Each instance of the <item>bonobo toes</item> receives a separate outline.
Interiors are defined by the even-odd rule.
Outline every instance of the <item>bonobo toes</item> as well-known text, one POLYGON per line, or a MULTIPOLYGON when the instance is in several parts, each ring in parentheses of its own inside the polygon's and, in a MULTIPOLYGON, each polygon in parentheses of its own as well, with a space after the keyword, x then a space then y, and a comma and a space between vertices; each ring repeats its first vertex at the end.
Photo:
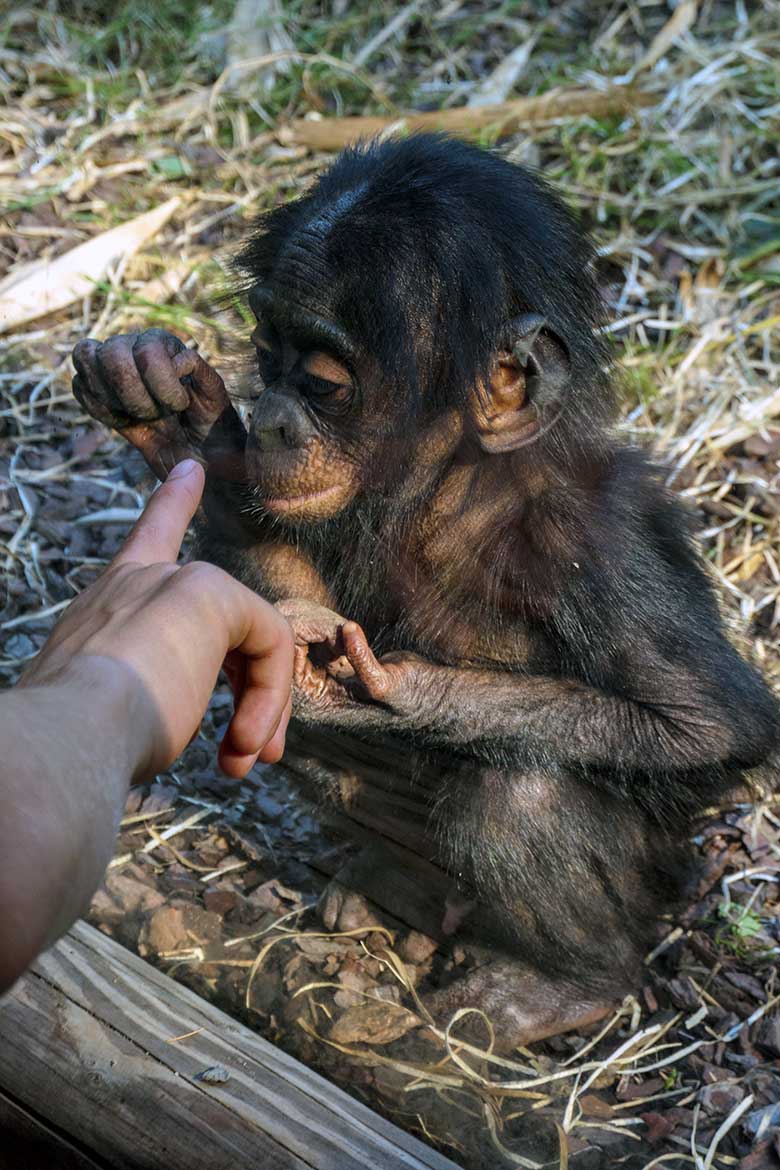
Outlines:
POLYGON ((73 383, 73 394, 85 410, 100 422, 117 430, 140 451, 154 472, 163 479, 175 463, 186 457, 203 458, 202 448, 216 422, 232 410, 222 378, 193 350, 186 347, 180 339, 162 329, 150 329, 145 332, 115 336, 102 343, 88 338, 78 343, 72 355, 76 374, 73 383))
MULTIPOLYGON (((474 1008, 484 1013, 492 1025, 495 1051, 505 1052, 538 1040, 588 1026, 606 1017, 619 1006, 619 1001, 589 995, 575 987, 555 982, 513 960, 494 959, 472 969, 448 986, 423 996, 423 1001, 439 1027, 445 1027, 459 1009, 474 1008)), ((487 1044, 488 1037, 485 1023, 475 1013, 456 1023, 455 1034, 476 1043, 487 1044)))
POLYGON ((322 894, 318 906, 319 913, 327 930, 336 931, 347 931, 364 929, 369 930, 382 924, 378 912, 364 896, 344 886, 338 880, 333 879, 322 894))

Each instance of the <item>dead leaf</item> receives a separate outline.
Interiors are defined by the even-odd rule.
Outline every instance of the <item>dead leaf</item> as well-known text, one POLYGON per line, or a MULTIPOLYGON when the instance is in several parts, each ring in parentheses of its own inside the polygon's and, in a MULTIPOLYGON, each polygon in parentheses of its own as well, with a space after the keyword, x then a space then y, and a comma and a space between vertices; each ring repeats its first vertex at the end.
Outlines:
POLYGON ((489 75, 482 80, 471 95, 467 103, 470 108, 493 106, 505 101, 527 66, 542 29, 540 28, 509 53, 489 75))
POLYGON ((61 309, 95 292, 95 283, 104 277, 111 264, 121 258, 130 256, 157 234, 182 202, 177 196, 163 204, 119 226, 93 237, 53 260, 43 259, 25 267, 23 272, 12 272, 0 285, 0 333, 19 326, 29 321, 61 309))
POLYGON ((671 17, 656 35, 647 51, 633 71, 632 77, 641 72, 652 68, 667 52, 672 46, 693 24, 697 16, 698 0, 683 0, 671 17))
POLYGON ((329 1036, 332 1041, 343 1044, 354 1043, 387 1044, 401 1037, 411 1030, 420 1026, 422 1022, 415 1014, 400 1005, 386 1002, 367 1002, 359 1006, 348 1009, 332 1027, 329 1036))

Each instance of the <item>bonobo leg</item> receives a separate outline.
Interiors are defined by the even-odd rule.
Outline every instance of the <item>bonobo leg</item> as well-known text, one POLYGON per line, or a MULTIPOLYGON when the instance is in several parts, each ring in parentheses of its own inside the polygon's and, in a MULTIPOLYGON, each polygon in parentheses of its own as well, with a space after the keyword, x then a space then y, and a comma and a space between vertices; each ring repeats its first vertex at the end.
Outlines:
POLYGON ((606 1014, 640 983, 642 958, 652 944, 657 916, 681 895, 687 868, 684 851, 625 796, 598 789, 593 782, 561 774, 476 771, 467 768, 449 779, 436 812, 438 835, 449 868, 462 884, 461 914, 450 918, 463 945, 476 944, 487 960, 430 997, 429 1007, 441 1023, 459 1007, 479 1007, 493 1021, 501 1047, 510 1047, 591 1023, 606 1014))
MULTIPOLYGON (((494 1034, 494 1049, 498 1052, 508 1052, 517 1047, 566 1032, 585 1028, 609 1015, 620 1004, 621 996, 591 995, 572 985, 553 981, 512 958, 491 958, 462 975, 447 987, 423 996, 423 1003, 438 1025, 444 1028, 459 1009, 474 1008, 484 1013, 492 1026, 494 1034)), ((486 1039, 485 1027, 475 1017, 457 1023, 454 1035, 477 1041, 486 1039)))

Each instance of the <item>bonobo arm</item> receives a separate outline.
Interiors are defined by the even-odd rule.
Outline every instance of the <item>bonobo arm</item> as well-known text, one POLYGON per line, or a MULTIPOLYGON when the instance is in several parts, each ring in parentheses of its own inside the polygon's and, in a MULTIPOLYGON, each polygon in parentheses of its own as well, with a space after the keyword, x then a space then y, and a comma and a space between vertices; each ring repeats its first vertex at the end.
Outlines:
POLYGON ((483 667, 428 662, 406 652, 376 659, 358 625, 345 623, 336 651, 349 660, 354 679, 315 665, 299 646, 295 671, 298 717, 362 733, 404 732, 420 743, 492 763, 605 770, 614 776, 662 776, 711 768, 718 772, 762 763, 778 745, 778 706, 757 671, 744 662, 723 633, 717 602, 682 513, 639 455, 620 451, 603 479, 578 494, 563 491, 558 502, 544 495, 504 556, 486 559, 508 566, 507 588, 521 616, 483 614, 479 620, 494 623, 497 634, 515 619, 540 642, 539 665, 496 661, 483 667))
POLYGON ((628 566, 618 574, 618 588, 613 591, 601 571, 593 574, 593 595, 579 583, 577 599, 559 596, 558 615, 571 611, 562 624, 581 635, 558 647, 559 673, 537 674, 500 667, 484 669, 437 664, 405 652, 375 657, 359 625, 348 621, 328 637, 305 637, 303 641, 325 643, 332 663, 315 666, 305 645, 298 645, 295 672, 296 715, 300 720, 361 733, 405 733, 424 746, 449 749, 492 763, 509 762, 522 766, 555 765, 628 774, 660 775, 711 766, 746 767, 762 762, 778 743, 777 705, 758 673, 745 663, 723 635, 705 577, 696 566, 684 562, 679 582, 656 558, 647 540, 643 545, 655 591, 647 605, 637 604, 628 566))
POLYGON ((353 680, 340 683, 299 656, 296 666, 296 715, 304 721, 360 732, 403 732, 431 747, 456 749, 493 763, 507 758, 525 766, 558 764, 565 767, 608 768, 618 773, 665 773, 715 765, 746 767, 762 762, 777 741, 777 728, 774 702, 757 677, 724 642, 724 667, 740 672, 752 691, 752 700, 734 709, 692 673, 678 668, 664 671, 660 663, 637 672, 638 686, 631 696, 610 693, 576 680, 444 666, 407 654, 391 654, 376 660, 356 623, 347 623, 343 630, 345 656, 356 673, 353 680), (650 680, 643 689, 641 679, 661 675, 664 693, 650 680))

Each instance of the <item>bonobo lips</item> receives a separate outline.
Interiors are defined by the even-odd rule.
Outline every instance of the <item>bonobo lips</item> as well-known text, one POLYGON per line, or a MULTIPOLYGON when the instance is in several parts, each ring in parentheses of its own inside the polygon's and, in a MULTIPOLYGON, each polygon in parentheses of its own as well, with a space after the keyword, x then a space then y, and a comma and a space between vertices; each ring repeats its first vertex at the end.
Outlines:
POLYGON ((319 509, 319 507, 343 493, 343 486, 338 484, 321 490, 305 494, 285 497, 272 497, 266 496, 256 487, 257 491, 261 498, 264 508, 271 512, 282 515, 297 512, 301 510, 310 511, 319 509))

